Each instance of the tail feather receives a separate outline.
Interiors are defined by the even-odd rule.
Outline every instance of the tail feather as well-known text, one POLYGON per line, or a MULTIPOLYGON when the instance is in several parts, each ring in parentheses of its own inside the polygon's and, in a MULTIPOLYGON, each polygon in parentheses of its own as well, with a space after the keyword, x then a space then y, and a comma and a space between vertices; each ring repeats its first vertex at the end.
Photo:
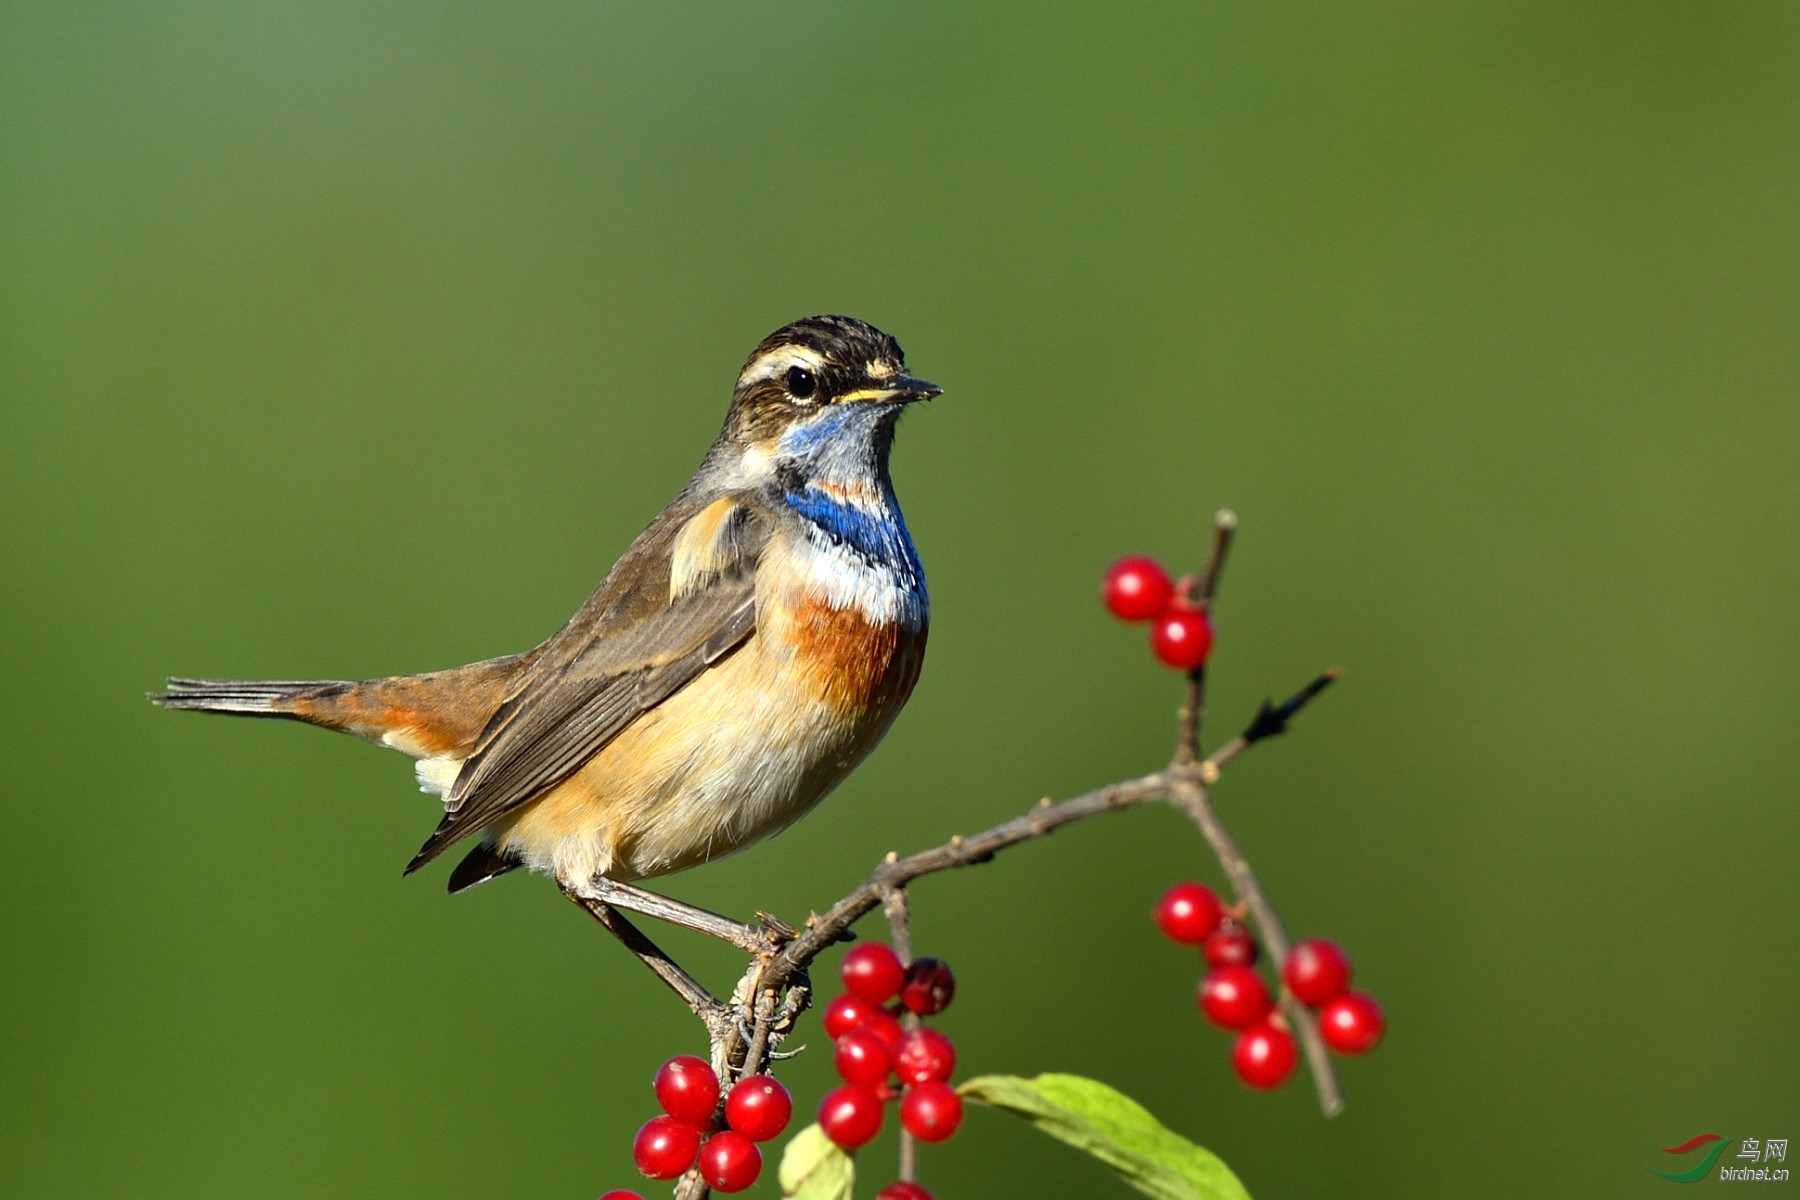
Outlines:
POLYGON ((233 681, 196 679, 175 677, 168 680, 168 691, 149 693, 151 701, 161 707, 178 710, 213 712, 236 715, 317 721, 312 713, 302 711, 302 707, 339 697, 357 686, 349 681, 233 681))
POLYGON ((540 651, 488 660, 445 671, 364 681, 246 681, 170 678, 166 690, 149 694, 152 702, 164 708, 254 717, 291 719, 347 732, 419 758, 467 751, 503 701, 519 672, 531 665, 540 651))
MULTIPOLYGON (((536 661, 543 647, 524 654, 497 658, 446 671, 365 681, 248 681, 170 677, 165 691, 149 693, 149 700, 163 708, 250 717, 290 719, 351 733, 421 760, 416 766, 423 790, 443 795, 463 758, 514 687, 518 676, 536 661)), ((482 843, 453 872, 448 886, 453 895, 520 867, 521 862, 482 843)), ((406 870, 410 873, 471 830, 458 828, 446 838, 446 822, 406 870)))

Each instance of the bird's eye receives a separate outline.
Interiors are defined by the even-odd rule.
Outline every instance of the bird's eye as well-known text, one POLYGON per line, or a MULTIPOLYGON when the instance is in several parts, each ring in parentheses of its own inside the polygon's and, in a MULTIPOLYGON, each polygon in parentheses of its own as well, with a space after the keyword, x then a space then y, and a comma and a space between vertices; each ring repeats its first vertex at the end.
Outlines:
POLYGON ((792 366, 786 372, 784 378, 786 389, 793 398, 804 400, 813 397, 817 387, 817 381, 812 372, 800 366, 792 366))

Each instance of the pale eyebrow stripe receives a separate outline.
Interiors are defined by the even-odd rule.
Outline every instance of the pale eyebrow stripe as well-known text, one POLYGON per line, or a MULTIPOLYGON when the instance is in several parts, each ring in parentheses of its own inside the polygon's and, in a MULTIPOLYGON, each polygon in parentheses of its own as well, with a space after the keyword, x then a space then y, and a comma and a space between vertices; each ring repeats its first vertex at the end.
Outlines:
POLYGON ((747 365, 739 380, 739 386, 760 380, 774 378, 793 366, 801 366, 816 372, 822 369, 826 364, 824 357, 811 349, 799 346, 786 346, 772 350, 747 365))

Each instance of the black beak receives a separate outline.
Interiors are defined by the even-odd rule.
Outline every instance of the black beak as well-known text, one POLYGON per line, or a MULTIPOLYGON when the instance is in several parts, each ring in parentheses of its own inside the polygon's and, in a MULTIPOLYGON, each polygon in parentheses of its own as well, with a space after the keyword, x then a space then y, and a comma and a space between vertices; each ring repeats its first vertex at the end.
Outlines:
POLYGON ((942 394, 943 389, 932 383, 906 375, 899 375, 887 385, 897 393, 892 399, 904 403, 931 399, 942 394))

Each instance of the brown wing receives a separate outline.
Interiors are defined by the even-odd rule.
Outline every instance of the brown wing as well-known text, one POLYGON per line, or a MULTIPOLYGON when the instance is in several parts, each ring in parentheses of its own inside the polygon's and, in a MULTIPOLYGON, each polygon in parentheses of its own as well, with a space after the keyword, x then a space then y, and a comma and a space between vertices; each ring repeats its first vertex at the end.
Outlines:
POLYGON ((745 504, 724 499, 679 501, 640 537, 493 715, 446 798, 446 817, 406 870, 416 870, 458 840, 536 798, 571 775, 640 717, 734 650, 755 630, 754 573, 770 527, 766 514, 745 504), (680 596, 671 600, 671 578, 681 581, 680 596))

